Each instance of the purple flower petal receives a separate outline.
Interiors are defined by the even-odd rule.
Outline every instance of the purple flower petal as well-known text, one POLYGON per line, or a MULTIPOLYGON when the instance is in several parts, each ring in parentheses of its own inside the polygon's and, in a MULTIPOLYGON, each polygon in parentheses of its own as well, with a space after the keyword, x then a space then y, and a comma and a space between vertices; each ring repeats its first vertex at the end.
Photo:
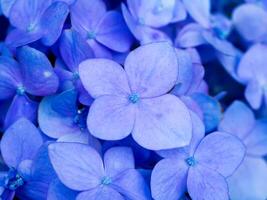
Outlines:
POLYGON ((178 0, 175 2, 175 6, 173 15, 172 22, 176 22, 181 21, 185 19, 186 19, 187 15, 187 14, 184 4, 179 0, 178 0))
POLYGON ((14 60, 10 58, 6 57, 1 57, 0 60, 0 94, 1 92, 0 98, 1 100, 11 98, 16 92, 16 88, 21 84, 22 80, 21 73, 18 63, 14 60))
POLYGON ((43 36, 43 32, 39 31, 41 30, 37 30, 34 32, 29 32, 22 30, 16 29, 12 29, 8 34, 5 41, 6 43, 10 48, 14 48, 28 44, 38 40, 43 36))
POLYGON ((230 176, 238 167, 242 161, 244 157, 245 153, 245 147, 241 141, 236 137, 226 133, 220 132, 214 132, 203 139, 197 148, 194 156, 198 163, 198 167, 200 165, 208 169, 216 171, 225 177, 230 176))
POLYGON ((184 160, 177 160, 173 158, 174 159, 164 159, 157 163, 152 172, 151 179, 151 183, 152 197, 156 200, 176 200, 181 198, 182 196, 186 191, 187 175, 189 167, 188 166, 184 160))
POLYGON ((71 7, 71 22, 74 29, 75 30, 81 34, 84 38, 88 38, 88 32, 92 31, 96 31, 94 30, 99 22, 106 12, 106 10, 105 3, 101 0, 87 1, 89 0, 79 0, 74 3, 71 7))
MULTIPOLYGON (((246 154, 252 156, 263 156, 267 155, 267 147, 266 149, 267 143, 267 121, 264 119, 260 120, 258 120, 255 124, 255 126, 251 133, 244 139, 244 143, 245 143, 247 149, 246 154)), ((244 121, 243 123, 245 123, 244 121)))
POLYGON ((245 96, 247 100, 253 109, 259 109, 263 101, 263 89, 260 85, 256 80, 251 80, 248 84, 245 90, 245 96))
POLYGON ((154 97, 162 95, 166 93, 173 87, 177 80, 178 70, 177 56, 174 48, 167 43, 154 43, 147 45, 142 46, 136 49, 129 54, 126 59, 125 64, 125 70, 131 87, 131 91, 139 93, 141 97, 154 97), (164 52, 164 54, 161 53, 164 52))
POLYGON ((243 103, 239 101, 235 101, 234 103, 230 105, 224 113, 224 115, 222 121, 221 121, 218 129, 221 131, 224 131, 229 133, 235 135, 242 140, 248 135, 253 128, 255 124, 255 120, 253 112, 243 103))
MULTIPOLYGON (((170 40, 167 35, 163 32, 145 25, 140 24, 135 17, 131 15, 131 14, 128 10, 124 4, 122 4, 122 12, 124 19, 128 26, 128 27, 136 39, 140 41, 142 45, 143 44, 147 44, 153 42, 159 42, 166 41, 170 41, 170 40)), ((129 6, 129 2, 133 2, 129 0, 128 4, 129 6)))
POLYGON ((114 177, 119 174, 128 169, 134 169, 135 166, 134 161, 134 157, 131 148, 127 147, 114 147, 108 150, 107 150, 104 156, 104 160, 105 170, 106 174, 110 177, 114 177))
POLYGON ((201 165, 199 165, 194 167, 190 168, 188 175, 187 183, 188 191, 189 194, 192 199, 200 200, 201 199, 214 199, 214 195, 216 194, 216 200, 224 200, 229 199, 227 182, 226 181, 222 175, 217 172, 205 167, 201 165))
POLYGON ((38 23, 42 15, 45 11, 50 5, 51 4, 51 0, 34 0, 30 2, 27 0, 16 0, 13 6, 12 6, 9 18, 12 25, 21 30, 27 31, 28 30, 32 31, 34 29, 38 28, 38 23))
POLYGON ((92 148, 86 145, 77 143, 55 143, 48 146, 49 152, 49 156, 53 166, 58 176, 62 183, 71 189, 79 191, 89 190, 94 188, 99 185, 102 178, 104 174, 103 164, 100 155, 92 148))
POLYGON ((57 1, 52 4, 44 13, 41 20, 40 25, 44 34, 43 38, 42 36, 42 41, 45 45, 49 46, 53 45, 60 36, 63 26, 68 14, 69 9, 67 4, 63 2, 59 1, 57 1))
POLYGON ((164 150, 158 151, 156 152, 161 156, 167 158, 173 158, 177 159, 177 158, 181 159, 185 159, 193 155, 195 151, 195 150, 200 142, 204 137, 205 133, 205 128, 203 123, 199 117, 193 112, 191 110, 190 114, 192 122, 192 129, 193 127, 192 133, 192 137, 189 145, 181 148, 172 149, 168 150, 164 150))
POLYGON ((210 13, 211 5, 210 0, 183 0, 185 7, 192 18, 201 25, 206 28, 209 28, 210 26, 210 13))
POLYGON ((204 30, 200 25, 193 23, 191 23, 187 25, 183 27, 184 28, 180 31, 179 32, 175 41, 175 43, 178 47, 182 47, 186 48, 195 47, 206 43, 206 42, 202 34, 202 33, 204 30))
POLYGON ((132 38, 128 29, 121 14, 119 12, 115 11, 110 11, 105 14, 105 15, 99 24, 96 31, 96 40, 100 43, 115 51, 121 52, 125 52, 129 50, 132 43, 132 38))
POLYGON ((79 71, 80 77, 85 89, 87 90, 92 97, 96 98, 100 96, 107 95, 119 95, 128 96, 130 93, 130 91, 126 75, 122 67, 118 64, 113 61, 105 59, 90 59, 81 63, 79 67, 79 71))
POLYGON ((3 158, 6 164, 10 167, 14 167, 16 168, 21 161, 28 159, 33 159, 43 142, 42 138, 39 131, 38 130, 31 122, 24 118, 21 118, 8 128, 2 138, 1 143, 1 150, 3 158))
POLYGON ((157 150, 175 148, 185 146, 189 144, 191 139, 192 133, 192 125, 190 115, 188 110, 182 102, 176 97, 168 94, 163 96, 155 98, 147 99, 142 99, 140 103, 139 108, 136 114, 135 126, 132 135, 136 142, 142 146, 148 149, 157 150))
POLYGON ((37 115, 38 103, 33 101, 30 99, 25 95, 16 95, 13 100, 9 108, 5 118, 5 128, 9 127, 12 124, 20 118, 24 117, 25 118, 26 118, 32 122, 36 122, 37 115))
POLYGON ((65 30, 61 37, 60 44, 60 52, 61 56, 64 61, 64 62, 72 72, 78 72, 78 65, 83 61, 89 58, 93 58, 93 52, 89 45, 87 44, 85 39, 84 39, 76 32, 70 29, 69 30, 65 30))
POLYGON ((109 200, 124 200, 125 198, 118 192, 114 189, 110 187, 99 187, 80 193, 76 198, 76 200, 94 199, 109 200))
POLYGON ((259 85, 261 86, 265 86, 264 85, 267 80, 266 81, 267 69, 263 66, 266 66, 267 62, 266 60, 267 52, 267 46, 263 44, 255 44, 245 53, 239 64, 237 73, 239 77, 248 82, 248 81, 253 80, 258 81, 259 85))
POLYGON ((145 181, 141 174, 138 171, 134 169, 129 169, 127 170, 126 170, 116 177, 114 179, 111 184, 111 187, 115 189, 126 198, 128 199, 139 200, 145 200, 150 199, 150 193, 145 181))
POLYGON ((52 106, 54 99, 57 96, 49 96, 44 98, 43 99, 39 105, 38 116, 38 120, 40 128, 47 136, 54 138, 59 138, 65 135, 72 134, 79 134, 81 131, 79 127, 75 125, 74 121, 74 117, 73 115, 65 116, 55 111, 52 106))
POLYGON ((244 161, 233 175, 227 179, 229 187, 229 192, 231 200, 232 199, 259 199, 257 200, 265 199, 267 195, 266 185, 267 173, 267 166, 266 161, 260 158, 250 157, 245 157, 244 161))
POLYGON ((128 98, 110 95, 106 95, 98 98, 94 101, 90 109, 89 114, 87 120, 87 125, 92 135, 98 138, 108 140, 117 140, 122 139, 126 137, 130 134, 132 130, 134 125, 135 115, 136 110, 135 105, 129 102, 128 98))
POLYGON ((55 93, 58 87, 59 81, 47 57, 41 52, 35 49, 25 46, 19 50, 18 55, 18 59, 20 63, 22 68, 23 78, 23 85, 28 93, 33 94, 31 95, 44 96, 49 95, 55 93))

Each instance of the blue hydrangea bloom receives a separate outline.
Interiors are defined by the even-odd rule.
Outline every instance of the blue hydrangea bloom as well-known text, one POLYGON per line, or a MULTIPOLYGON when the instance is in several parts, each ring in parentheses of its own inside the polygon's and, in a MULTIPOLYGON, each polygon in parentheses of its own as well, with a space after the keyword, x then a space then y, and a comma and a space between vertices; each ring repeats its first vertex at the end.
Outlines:
POLYGON ((179 98, 166 93, 173 87, 177 80, 178 69, 177 62, 177 57, 174 48, 166 43, 155 43, 140 47, 129 54, 124 64, 125 70, 118 64, 113 61, 105 59, 90 59, 83 62, 79 65, 80 76, 84 87, 95 100, 90 109, 87 120, 87 124, 90 131, 97 138, 109 140, 117 140, 125 138, 131 133, 135 141, 142 146, 146 148, 155 150, 172 148, 184 146, 190 143, 192 126, 188 109, 179 98), (162 50, 165 54, 161 55, 162 50), (158 140, 162 141, 159 144, 158 140))
POLYGON ((11 47, 15 47, 22 46, 41 39, 43 44, 50 46, 50 45, 54 44, 60 35, 65 20, 68 14, 68 5, 62 1, 42 0, 34 0, 30 2, 27 0, 15 0, 12 6, 9 2, 9 10, 8 15, 10 22, 14 28, 14 29, 10 31, 6 39, 6 43, 11 47))
POLYGON ((29 119, 34 120, 36 115, 36 111, 38 104, 30 99, 28 95, 44 96, 55 93, 58 87, 58 78, 54 72, 52 67, 49 61, 45 55, 37 50, 26 46, 19 49, 17 54, 17 58, 18 62, 11 58, 7 57, 1 57, 0 62, 0 69, 1 67, 0 76, 0 91, 2 95, 0 97, 1 100, 9 99, 13 99, 6 116, 5 123, 6 128, 20 117, 25 117, 29 119))
MULTIPOLYGON (((131 149, 126 147, 115 147, 108 150, 105 154, 103 160, 99 154, 92 148, 84 144, 70 143, 57 143, 49 145, 49 155, 53 166, 61 182, 70 189, 74 190, 79 192, 75 200, 91 199, 95 199, 99 198, 103 200, 108 199, 124 199, 124 198, 136 200, 143 200, 150 199, 150 194, 143 178, 139 172, 134 169, 134 158, 131 149)), ((62 193, 66 190, 62 187, 62 193)))
POLYGON ((158 153, 166 158, 157 163, 152 172, 151 179, 151 189, 153 198, 157 200, 166 199, 175 200, 181 198, 186 191, 186 189, 192 199, 212 199, 213 195, 216 194, 216 198, 221 200, 228 199, 228 188, 226 178, 234 172, 243 160, 245 153, 245 148, 242 142, 236 137, 224 132, 214 132, 204 138, 204 126, 198 117, 191 113, 193 121, 193 135, 190 146, 178 149, 163 151, 158 153))
POLYGON ((55 178, 55 174, 49 161, 47 152, 47 148, 42 147, 43 141, 42 137, 39 131, 31 122, 24 118, 21 118, 9 127, 4 134, 1 140, 1 151, 5 164, 8 166, 9 170, 1 176, 1 186, 0 186, 2 194, 4 195, 6 199, 12 199, 15 193, 21 199, 38 199, 42 200, 46 199, 46 192, 49 186, 51 180, 55 178))
POLYGON ((86 39, 88 43, 92 48, 96 57, 105 57, 109 58, 113 56, 110 51, 111 50, 118 52, 126 52, 129 50, 132 43, 132 37, 129 33, 129 31, 124 21, 122 16, 119 12, 115 11, 107 11, 105 4, 102 0, 89 1, 85 0, 77 0, 71 8, 71 22, 73 29, 82 35, 82 37, 86 39), (121 42, 117 42, 118 39, 121 42))

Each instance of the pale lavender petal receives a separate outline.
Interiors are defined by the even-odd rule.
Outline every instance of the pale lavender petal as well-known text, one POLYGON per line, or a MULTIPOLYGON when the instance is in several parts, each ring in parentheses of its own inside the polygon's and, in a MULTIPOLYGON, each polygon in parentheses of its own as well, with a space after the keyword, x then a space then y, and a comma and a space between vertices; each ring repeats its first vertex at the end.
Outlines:
POLYGON ((193 155, 198 145, 203 138, 205 134, 205 128, 203 123, 199 117, 193 112, 191 110, 190 114, 192 122, 192 129, 193 127, 192 133, 192 137, 189 145, 185 147, 167 150, 165 150, 157 151, 158 154, 163 157, 179 159, 182 160, 187 158, 193 155))
POLYGON ((84 87, 94 99, 100 96, 107 95, 119 95, 128 96, 130 93, 130 91, 126 75, 122 67, 118 64, 111 60, 103 59, 89 59, 79 64, 79 71, 80 77, 84 87))
POLYGON ((253 80, 258 81, 261 86, 265 84, 266 84, 267 80, 266 81, 267 73, 267 68, 263 67, 267 64, 266 56, 267 58, 267 46, 263 44, 258 43, 249 48, 249 49, 244 55, 241 60, 239 64, 237 73, 240 78, 248 82, 248 81, 253 80))
POLYGON ((210 0, 183 0, 185 7, 192 18, 201 25, 206 28, 209 28, 210 26, 210 13, 211 5, 210 0))
POLYGON ((86 191, 79 194, 78 195, 75 200, 110 200, 125 200, 125 198, 118 192, 114 189, 113 188, 104 186, 105 187, 97 187, 91 190, 86 191))
POLYGON ((202 34, 204 30, 200 25, 193 23, 192 23, 182 27, 184 28, 180 31, 179 32, 175 41, 175 44, 179 47, 187 48, 194 47, 201 45, 206 43, 206 42, 202 34))
POLYGON ((186 191, 187 185, 186 187, 188 168, 189 170, 189 168, 184 160, 177 160, 174 158, 172 159, 164 159, 157 163, 152 172, 151 179, 151 183, 152 197, 156 200, 176 200, 181 198, 182 196, 186 191))
POLYGON ((226 181, 224 177, 217 172, 203 166, 199 164, 200 165, 190 168, 188 175, 187 184, 188 192, 191 198, 195 200, 203 200, 201 199, 210 200, 224 200, 229 199, 227 182, 226 181))
POLYGON ((76 143, 63 143, 55 143, 48 146, 50 160, 58 176, 62 183, 71 189, 81 191, 92 189, 99 185, 104 174, 104 170, 102 161, 100 156, 94 149, 87 145, 76 143))
POLYGON ((246 157, 245 157, 244 161, 233 175, 227 179, 228 185, 229 185, 229 189, 230 199, 234 199, 260 200, 265 199, 267 196, 267 188, 266 184, 267 176, 267 166, 266 161, 260 158, 246 157))
POLYGON ((244 143, 245 143, 247 149, 246 154, 250 156, 263 156, 267 155, 267 121, 264 119, 256 121, 255 125, 251 133, 244 139, 244 143))
POLYGON ((87 120, 87 125, 92 135, 98 138, 108 140, 117 140, 122 139, 128 136, 131 132, 133 128, 135 119, 136 105, 130 103, 128 98, 121 97, 117 96, 107 95, 98 98, 94 101, 90 108, 87 120))
POLYGON ((176 82, 178 73, 178 69, 177 56, 174 48, 166 42, 160 43, 154 43, 142 46, 136 49, 130 53, 126 59, 125 64, 125 70, 129 80, 131 91, 139 93, 141 97, 154 97, 159 96, 165 94, 173 87, 176 82), (164 52, 164 54, 161 53, 164 52))
POLYGON ((224 113, 223 119, 221 121, 219 125, 218 130, 227 132, 231 134, 235 135, 242 140, 251 132, 254 126, 255 122, 255 118, 253 112, 244 103, 239 101, 236 101, 230 105, 224 113))
POLYGON ((106 174, 111 177, 114 177, 119 174, 128 169, 134 169, 135 165, 134 160, 134 156, 131 148, 127 147, 114 147, 108 150, 107 150, 104 156, 104 160, 105 170, 106 174))
POLYGON ((137 170, 133 169, 128 169, 123 172, 112 180, 111 187, 113 188, 121 194, 127 199, 136 200, 145 200, 150 199, 150 192, 145 180, 142 176, 137 170))
POLYGON ((135 126, 132 135, 136 142, 142 146, 148 149, 156 150, 167 149, 175 148, 185 146, 189 144, 192 136, 192 124, 190 116, 189 111, 183 103, 177 97, 168 94, 163 96, 155 98, 147 99, 142 99, 140 103, 139 108, 136 114, 135 126))
POLYGON ((263 101, 263 89, 260 85, 256 80, 251 80, 248 84, 245 90, 245 96, 247 100, 253 109, 258 109, 261 105, 263 101))
POLYGON ((252 41, 258 41, 260 40, 267 35, 267 13, 264 9, 257 5, 251 4, 242 4, 242 5, 238 7, 234 10, 232 19, 234 24, 234 25, 239 33, 247 40, 252 41))
POLYGON ((216 171, 222 175, 222 176, 227 177, 231 175, 238 167, 241 163, 245 155, 245 151, 246 151, 245 147, 241 141, 236 137, 227 133, 221 132, 214 132, 205 137, 201 142, 197 148, 194 156, 200 166, 201 165, 208 169, 216 171))
POLYGON ((33 159, 36 154, 41 146, 43 142, 42 138, 39 131, 38 130, 31 122, 24 118, 21 118, 8 128, 4 134, 1 140, 1 152, 4 160, 6 164, 10 167, 17 167, 21 161, 28 159, 33 159))

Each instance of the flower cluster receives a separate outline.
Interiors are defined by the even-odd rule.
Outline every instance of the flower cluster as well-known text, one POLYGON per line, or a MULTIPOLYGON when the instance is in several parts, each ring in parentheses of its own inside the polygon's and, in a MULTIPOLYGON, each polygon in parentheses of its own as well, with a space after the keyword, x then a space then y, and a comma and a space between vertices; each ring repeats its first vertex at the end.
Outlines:
POLYGON ((267 194, 267 56, 267 0, 60 0, 0 0, 0 149, 0 200, 26 200, 211 200, 267 200, 267 194))

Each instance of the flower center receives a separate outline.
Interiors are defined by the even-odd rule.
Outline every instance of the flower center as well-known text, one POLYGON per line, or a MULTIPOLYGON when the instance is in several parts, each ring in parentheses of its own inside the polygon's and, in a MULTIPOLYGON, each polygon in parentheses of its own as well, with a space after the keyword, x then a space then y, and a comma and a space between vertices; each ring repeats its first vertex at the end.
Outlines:
POLYGON ((72 75, 72 81, 77 81, 79 78, 79 73, 78 72, 74 72, 72 75))
POLYGON ((130 102, 134 104, 138 102, 140 99, 140 97, 138 93, 132 93, 131 96, 130 94, 128 98, 130 102))
POLYGON ((25 90, 24 86, 18 86, 16 90, 16 93, 19 95, 24 95, 25 91, 25 90))
POLYGON ((27 28, 27 32, 30 32, 34 30, 35 26, 35 24, 31 23, 27 28))
POLYGON ((103 185, 110 185, 112 182, 111 178, 107 176, 106 176, 102 178, 101 183, 103 185))
POLYGON ((94 31, 90 31, 89 33, 88 31, 87 37, 88 35, 88 39, 95 39, 96 37, 96 33, 94 31))
POLYGON ((185 160, 188 165, 190 166, 194 166, 198 163, 197 162, 193 156, 191 157, 190 157, 185 160))
POLYGON ((25 183, 22 177, 17 171, 16 169, 12 168, 10 168, 6 177, 5 178, 5 188, 10 189, 8 190, 13 190, 13 191, 17 189, 17 188, 21 186, 25 183))
POLYGON ((213 30, 214 34, 220 39, 222 40, 226 39, 229 33, 228 32, 221 29, 222 28, 214 27, 213 30))

